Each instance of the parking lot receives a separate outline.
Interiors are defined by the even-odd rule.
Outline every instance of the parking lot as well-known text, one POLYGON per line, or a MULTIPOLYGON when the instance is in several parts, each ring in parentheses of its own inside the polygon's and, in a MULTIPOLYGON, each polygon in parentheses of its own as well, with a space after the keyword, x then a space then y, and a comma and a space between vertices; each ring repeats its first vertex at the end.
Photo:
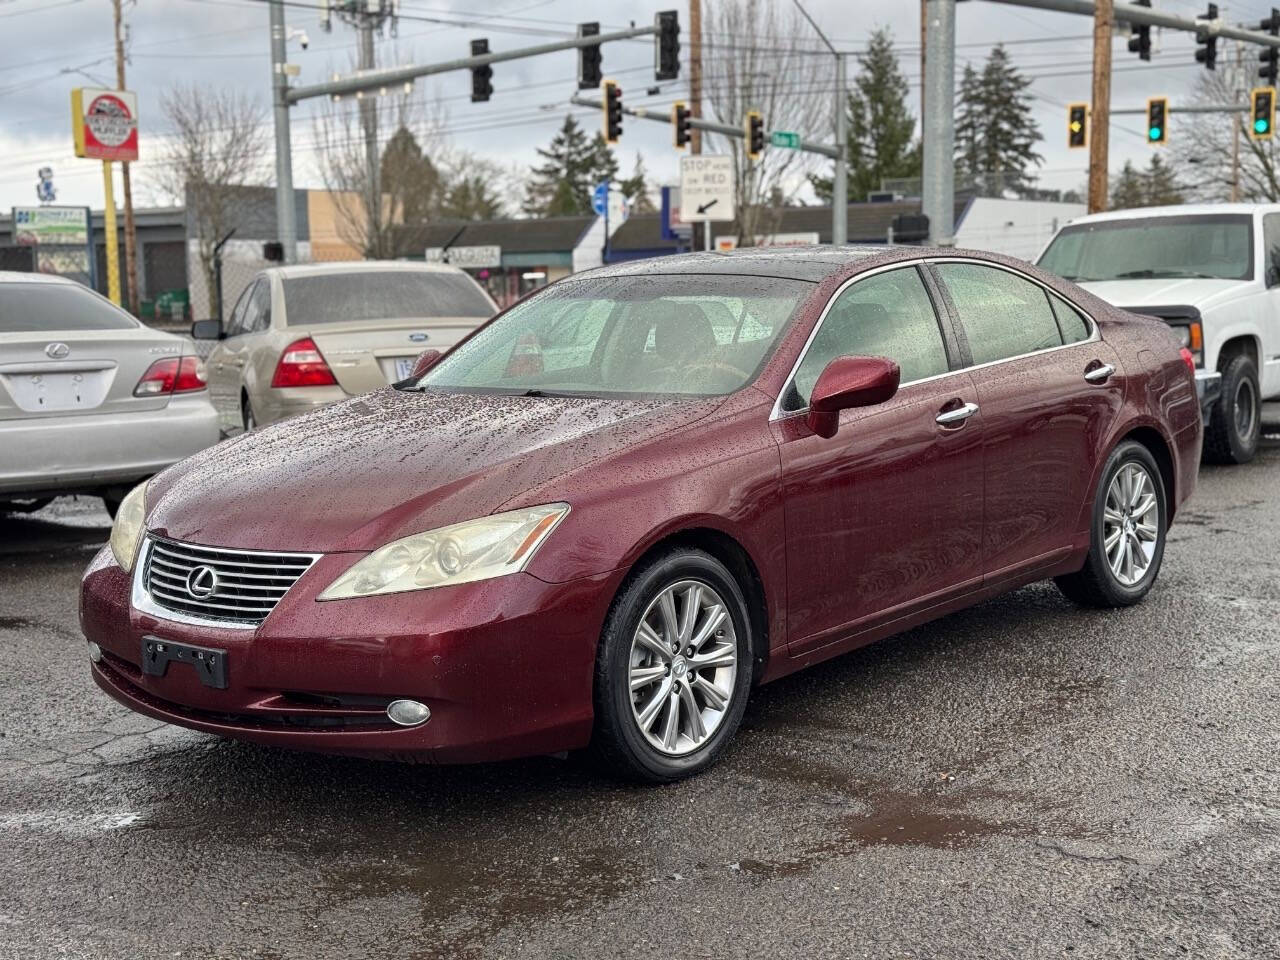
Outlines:
POLYGON ((296 754, 230 742, 157 724, 116 705, 92 685, 75 614, 78 575, 110 530, 96 499, 60 500, 34 516, 0 521, 0 957, 634 956, 1047 957, 1071 956, 1256 958, 1280 954, 1280 759, 1276 754, 1280 727, 1280 410, 1271 409, 1264 449, 1252 465, 1202 470, 1199 489, 1173 528, 1160 581, 1144 605, 1110 613, 1073 608, 1049 585, 1037 585, 758 690, 724 763, 698 778, 659 789, 606 781, 573 757, 467 768, 415 767, 296 754))

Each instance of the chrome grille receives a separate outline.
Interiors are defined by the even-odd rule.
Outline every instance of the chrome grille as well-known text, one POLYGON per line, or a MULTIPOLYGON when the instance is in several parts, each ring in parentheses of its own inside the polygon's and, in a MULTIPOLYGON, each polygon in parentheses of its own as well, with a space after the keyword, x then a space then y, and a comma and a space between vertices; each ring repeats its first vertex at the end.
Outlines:
POLYGON ((241 625, 255 625, 262 622, 285 594, 317 558, 313 555, 225 549, 173 541, 149 536, 143 578, 148 593, 155 606, 186 616, 241 625))

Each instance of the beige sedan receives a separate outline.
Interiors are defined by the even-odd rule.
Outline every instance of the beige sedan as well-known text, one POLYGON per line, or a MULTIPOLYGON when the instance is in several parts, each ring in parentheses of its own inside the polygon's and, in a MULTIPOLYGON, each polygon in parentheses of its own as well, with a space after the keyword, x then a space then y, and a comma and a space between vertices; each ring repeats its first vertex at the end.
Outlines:
POLYGON ((263 270, 240 295, 225 325, 216 320, 193 323, 192 337, 218 340, 206 362, 210 395, 224 433, 274 422, 407 378, 418 354, 428 349, 446 350, 498 312, 493 300, 471 277, 455 267, 411 262, 365 261, 278 267, 263 270))

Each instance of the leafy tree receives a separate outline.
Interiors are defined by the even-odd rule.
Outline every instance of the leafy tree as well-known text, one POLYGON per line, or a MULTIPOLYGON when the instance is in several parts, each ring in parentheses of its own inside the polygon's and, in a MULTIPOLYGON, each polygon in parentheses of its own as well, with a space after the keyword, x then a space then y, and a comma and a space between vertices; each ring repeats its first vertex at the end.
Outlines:
POLYGON ((1041 165, 1043 158, 1034 148, 1042 138, 1032 114, 1032 103, 1028 89, 1032 81, 1017 70, 1001 44, 992 49, 980 73, 967 63, 962 77, 956 123, 956 163, 959 170, 971 177, 992 195, 1002 196, 1010 191, 1021 196, 1033 187, 1033 179, 1030 168, 1041 165))
POLYGON ((502 203, 499 197, 494 193, 485 177, 477 173, 460 176, 449 185, 440 208, 441 215, 450 219, 481 220, 494 219, 502 215, 502 203))
MULTIPOLYGON (((907 106, 908 88, 893 47, 892 35, 886 27, 872 33, 866 56, 847 101, 848 123, 847 146, 849 162, 848 195, 851 201, 865 200, 869 192, 879 190, 884 178, 915 177, 921 175, 922 161, 920 145, 914 141, 915 119, 907 106)), ((811 174, 810 180, 818 197, 828 203, 831 199, 833 178, 811 174)))
POLYGON ((642 155, 637 154, 634 170, 631 177, 620 180, 621 191, 630 203, 630 209, 632 214, 651 214, 657 212, 655 205, 650 194, 650 187, 648 183, 647 174, 642 155))
POLYGON ((558 216, 591 213, 591 191, 600 180, 613 179, 617 174, 617 161, 601 133, 590 139, 570 114, 547 148, 539 148, 538 153, 546 162, 532 168, 523 205, 525 213, 538 216, 558 216))
POLYGON ((383 149, 380 174, 382 192, 391 204, 389 220, 394 223, 417 224, 427 222, 439 203, 443 191, 442 177, 433 163, 423 152, 412 132, 405 126, 400 126, 383 149))

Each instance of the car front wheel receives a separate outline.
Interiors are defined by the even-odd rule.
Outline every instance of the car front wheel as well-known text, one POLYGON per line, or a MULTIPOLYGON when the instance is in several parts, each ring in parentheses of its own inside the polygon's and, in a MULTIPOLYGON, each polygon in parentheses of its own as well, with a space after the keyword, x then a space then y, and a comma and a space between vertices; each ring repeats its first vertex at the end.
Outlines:
POLYGON ((1222 396, 1212 408, 1204 436, 1204 459, 1212 463, 1225 464, 1242 464, 1251 461, 1256 454, 1261 428, 1261 397, 1256 366, 1249 356, 1239 353, 1222 368, 1222 396))
POLYGON ((1161 566, 1167 528, 1166 492, 1161 474, 1153 456, 1144 445, 1127 440, 1116 447, 1108 458, 1093 504, 1091 545, 1084 566, 1079 572, 1056 578, 1057 585, 1068 598, 1083 605, 1103 608, 1126 606, 1139 602, 1152 588, 1161 566))
POLYGON ((591 750, 612 772, 653 783, 671 781, 700 772, 715 761, 740 724, 751 684, 751 626, 744 595, 736 579, 720 561, 702 551, 681 548, 658 557, 633 575, 617 597, 607 620, 597 658, 595 685, 596 726, 591 750))

